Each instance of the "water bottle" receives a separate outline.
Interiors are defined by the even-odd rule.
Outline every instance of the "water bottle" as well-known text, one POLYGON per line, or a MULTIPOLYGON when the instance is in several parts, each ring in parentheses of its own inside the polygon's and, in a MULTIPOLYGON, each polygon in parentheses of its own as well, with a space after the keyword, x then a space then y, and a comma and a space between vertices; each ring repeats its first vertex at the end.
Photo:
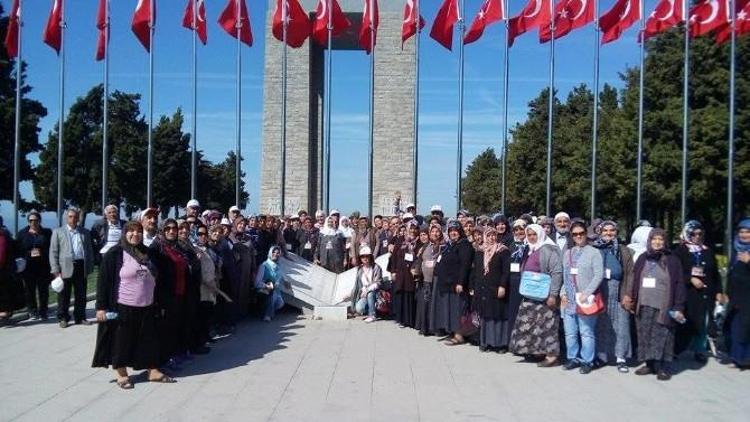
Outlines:
POLYGON ((671 318, 680 324, 684 324, 687 320, 686 319, 682 314, 678 316, 677 311, 671 309, 668 313, 671 318))
POLYGON ((106 320, 113 320, 117 319, 118 315, 118 313, 117 312, 109 311, 105 313, 105 316, 106 320))

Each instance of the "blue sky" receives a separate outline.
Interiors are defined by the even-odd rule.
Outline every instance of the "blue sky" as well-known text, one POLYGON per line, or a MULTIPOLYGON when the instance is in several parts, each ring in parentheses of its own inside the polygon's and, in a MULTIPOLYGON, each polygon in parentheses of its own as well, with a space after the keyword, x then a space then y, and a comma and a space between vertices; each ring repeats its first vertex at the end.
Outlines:
MULTIPOLYGON (((422 13, 428 23, 422 36, 421 64, 419 204, 421 209, 440 202, 449 214, 455 211, 455 181, 458 75, 458 39, 454 40, 454 52, 449 52, 428 37, 429 29, 441 0, 422 0, 422 13)), ((366 157, 367 135, 367 107, 369 58, 362 51, 336 51, 333 58, 332 141, 332 204, 344 212, 366 208, 367 198, 366 157)), ((199 46, 198 103, 198 146, 210 161, 222 160, 234 146, 235 41, 215 23, 227 0, 207 0, 208 46, 199 46)), ((500 22, 488 28, 480 40, 465 48, 464 167, 486 147, 500 148, 502 133, 502 67, 505 27, 500 22)), ((191 32, 180 26, 186 0, 160 0, 158 4, 157 29, 155 40, 155 119, 182 107, 186 117, 184 130, 189 133, 192 116, 191 103, 191 32)), ((255 42, 252 48, 243 48, 243 165, 250 194, 250 211, 257 211, 259 198, 264 42, 263 32, 267 0, 248 0, 255 42)), ((42 143, 58 118, 58 60, 55 52, 44 44, 41 35, 53 0, 25 0, 23 46, 24 60, 29 63, 28 82, 34 89, 30 96, 43 102, 50 114, 42 121, 42 143)), ((103 78, 103 64, 94 60, 97 31, 95 27, 97 0, 67 0, 67 47, 66 108, 103 78)), ((129 29, 136 0, 113 0, 112 4, 111 57, 110 89, 143 93, 142 112, 147 112, 148 56, 129 29)), ((525 118, 528 102, 547 86, 549 45, 540 45, 535 31, 519 37, 511 50, 509 121, 511 125, 525 118)), ((564 97, 574 85, 593 82, 594 28, 589 24, 556 42, 556 87, 564 97)), ((601 81, 622 87, 617 73, 638 64, 637 28, 633 27, 619 40, 601 48, 601 81)), ((484 0, 466 0, 468 25, 484 0)), ((510 15, 515 16, 523 7, 527 0, 510 0, 510 15)), ((9 221, 11 203, 3 202, 0 213, 9 221)), ((600 11, 606 11, 615 0, 601 0, 600 11)), ((646 0, 646 14, 650 13, 657 0, 646 0)), ((22 194, 26 197, 32 195, 29 184, 24 184, 22 194)), ((1 0, 7 15, 12 0, 1 0)))

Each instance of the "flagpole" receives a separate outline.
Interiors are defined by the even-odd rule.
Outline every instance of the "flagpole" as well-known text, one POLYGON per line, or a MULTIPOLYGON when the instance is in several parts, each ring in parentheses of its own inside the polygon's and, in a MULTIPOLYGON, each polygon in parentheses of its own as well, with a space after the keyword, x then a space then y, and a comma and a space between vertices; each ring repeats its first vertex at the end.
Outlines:
POLYGON ((418 140, 419 128, 419 99, 420 59, 420 40, 421 30, 420 25, 421 23, 419 1, 414 1, 415 17, 415 27, 416 31, 415 36, 415 84, 414 107, 414 125, 413 148, 413 202, 417 207, 418 203, 418 166, 419 144, 418 140))
POLYGON ((235 160, 235 202, 239 208, 240 204, 241 166, 241 31, 243 23, 241 17, 240 1, 235 1, 236 7, 236 16, 238 17, 236 27, 236 111, 236 140, 235 149, 236 153, 235 160))
POLYGON ((148 140, 147 153, 147 207, 152 207, 153 203, 152 189, 153 167, 153 107, 154 63, 153 44, 155 31, 154 18, 154 9, 156 0, 150 4, 149 33, 149 84, 148 88, 149 92, 148 140))
POLYGON ((508 8, 509 0, 504 0, 503 8, 505 16, 505 40, 504 49, 503 72, 503 113, 504 113, 502 130, 503 132, 502 146, 501 189, 501 213, 505 215, 506 209, 506 199, 507 189, 506 185, 507 171, 507 154, 508 128, 509 78, 509 30, 508 8))
POLYGON ((64 154, 63 149, 64 127, 64 102, 65 62, 65 34, 66 30, 65 15, 65 8, 61 4, 60 28, 61 26, 61 40, 59 56, 60 71, 59 90, 59 107, 60 109, 58 127, 57 176, 57 214, 59 226, 63 226, 63 184, 64 180, 63 173, 64 165, 63 167, 64 154))
POLYGON ((594 17, 595 39, 594 62, 594 95, 593 112, 592 135, 592 155, 591 160, 592 164, 591 177, 591 202, 590 219, 593 220, 596 216, 596 199, 597 177, 597 158, 598 136, 598 124, 599 116, 598 112, 599 102, 600 57, 600 42, 599 38, 600 34, 599 23, 599 0, 594 0, 594 17))
POLYGON ((198 8, 199 7, 198 0, 191 0, 193 3, 192 12, 192 26, 193 30, 192 45, 192 101, 193 115, 191 131, 192 150, 191 153, 191 189, 190 198, 195 200, 197 193, 197 140, 196 136, 197 132, 197 30, 198 8))
POLYGON ((280 216, 285 217, 285 196, 286 174, 286 156, 287 102, 287 76, 288 54, 287 36, 288 26, 288 5, 286 0, 281 2, 282 12, 282 33, 283 45, 282 68, 282 91, 281 106, 282 110, 281 145, 281 160, 280 173, 281 171, 280 196, 281 201, 280 208, 280 216))
POLYGON ((107 203, 108 193, 108 173, 109 169, 108 150, 108 127, 109 85, 109 42, 110 20, 110 0, 106 0, 105 5, 105 22, 104 35, 105 39, 104 46, 104 87, 103 109, 102 162, 102 187, 101 200, 102 212, 107 203))
POLYGON ((465 14, 465 0, 459 0, 460 4, 460 15, 458 21, 460 38, 459 39, 459 90, 458 119, 457 142, 457 189, 456 193, 457 205, 456 211, 458 212, 462 207, 462 187, 463 137, 464 86, 464 46, 465 24, 464 16, 465 14))
POLYGON ((644 10, 645 8, 643 0, 640 3, 640 34, 641 38, 640 51, 639 91, 638 110, 638 135, 637 158, 637 178, 636 182, 637 186, 636 193, 636 222, 640 221, 642 217, 642 188, 643 154, 644 141, 643 138, 644 114, 644 86, 645 64, 645 15, 644 10))
MULTIPOLYGON (((14 145, 14 163, 13 202, 14 234, 17 235, 19 230, 19 222, 18 215, 20 195, 19 192, 21 159, 20 133, 21 120, 20 116, 21 108, 22 68, 22 31, 23 25, 22 18, 17 15, 18 23, 17 51, 16 64, 16 87, 15 122, 14 145)), ((22 10, 23 1, 19 0, 19 10, 22 10)))
POLYGON ((551 38, 550 40, 549 73, 548 111, 547 152, 546 185, 546 195, 545 208, 547 216, 551 215, 552 160, 553 124, 554 88, 555 52, 555 47, 554 2, 550 0, 550 14, 551 18, 550 23, 551 38))
POLYGON ((375 73, 375 39, 376 33, 374 23, 374 0, 369 0, 370 28, 370 93, 369 116, 369 140, 368 163, 368 216, 372 217, 373 205, 373 185, 374 163, 374 95, 375 73))
POLYGON ((682 170, 681 193, 681 214, 682 224, 686 223, 687 217, 688 161, 689 125, 689 65, 689 58, 690 38, 688 10, 688 0, 683 0, 683 17, 685 22, 684 41, 684 58, 683 81, 683 128, 682 151, 682 170))
POLYGON ((735 140, 734 136, 735 126, 735 89, 736 65, 736 0, 730 0, 731 13, 730 28, 731 33, 730 44, 730 73, 729 96, 729 122, 728 145, 727 195, 726 220, 725 245, 725 254, 731 258, 732 248, 733 200, 734 196, 734 147, 735 140))
POLYGON ((327 11, 328 15, 327 30, 328 35, 327 42, 327 48, 328 52, 326 65, 325 88, 324 96, 325 118, 324 160, 325 164, 324 177, 325 182, 324 187, 324 192, 323 210, 329 210, 330 198, 330 175, 331 167, 330 163, 331 149, 331 144, 330 140, 331 134, 331 104, 332 51, 332 33, 333 27, 331 5, 331 0, 327 0, 327 11))

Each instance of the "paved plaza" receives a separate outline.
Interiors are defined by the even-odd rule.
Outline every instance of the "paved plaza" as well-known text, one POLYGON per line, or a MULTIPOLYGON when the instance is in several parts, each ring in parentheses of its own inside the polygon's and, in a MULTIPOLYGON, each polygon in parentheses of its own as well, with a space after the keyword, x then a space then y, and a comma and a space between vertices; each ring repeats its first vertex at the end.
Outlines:
POLYGON ((145 376, 135 376, 135 390, 121 391, 112 381, 111 371, 90 368, 97 327, 72 326, 62 331, 55 322, 23 323, 0 329, 0 379, 2 383, 0 420, 41 421, 267 421, 595 421, 747 421, 750 414, 750 374, 725 367, 712 360, 705 368, 680 365, 676 376, 669 382, 617 372, 614 368, 604 368, 586 376, 556 368, 541 369, 514 356, 480 352, 473 346, 445 347, 433 337, 426 338, 409 329, 400 329, 388 320, 365 325, 360 319, 341 322, 314 321, 292 313, 285 313, 269 324, 250 320, 238 325, 236 335, 216 343, 210 355, 198 357, 179 372, 177 384, 153 384, 145 382, 145 376))

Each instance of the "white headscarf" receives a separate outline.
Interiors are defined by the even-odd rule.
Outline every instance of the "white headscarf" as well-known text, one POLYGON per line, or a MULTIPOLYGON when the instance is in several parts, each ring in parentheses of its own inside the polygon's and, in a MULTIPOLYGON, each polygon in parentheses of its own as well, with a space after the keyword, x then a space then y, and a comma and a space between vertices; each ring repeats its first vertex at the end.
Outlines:
POLYGON ((324 222, 324 226, 320 228, 320 234, 324 236, 332 236, 336 234, 337 232, 335 228, 333 228, 333 224, 330 216, 327 216, 324 222))
POLYGON ((633 252, 633 261, 637 260, 640 255, 645 252, 647 248, 647 244, 649 235, 653 228, 652 227, 640 226, 635 229, 631 237, 631 242, 628 246, 633 252))
POLYGON ((527 236, 525 241, 529 246, 531 252, 535 251, 541 248, 545 244, 557 246, 555 242, 550 239, 546 234, 545 230, 541 226, 537 224, 531 224, 526 227, 526 231, 531 230, 537 234, 537 240, 534 244, 530 243, 527 236))
POLYGON ((353 228, 351 227, 351 223, 349 218, 345 216, 342 216, 339 222, 339 227, 338 232, 339 232, 346 238, 350 238, 354 236, 355 232, 353 228), (344 223, 346 223, 346 227, 345 225, 344 223))

